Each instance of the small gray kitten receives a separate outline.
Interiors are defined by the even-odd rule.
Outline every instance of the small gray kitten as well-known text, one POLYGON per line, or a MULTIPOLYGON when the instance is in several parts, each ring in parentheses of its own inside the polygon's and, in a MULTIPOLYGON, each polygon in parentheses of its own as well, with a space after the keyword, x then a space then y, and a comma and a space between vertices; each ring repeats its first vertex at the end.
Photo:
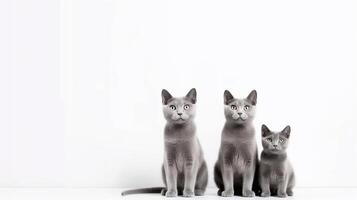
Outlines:
POLYGON ((280 197, 293 196, 293 188, 295 184, 295 177, 294 172, 292 166, 287 157, 286 149, 287 149, 289 143, 290 131, 291 131, 290 126, 286 126, 283 131, 277 133, 270 131, 268 127, 263 123, 261 133, 262 131, 262 140, 263 150, 261 154, 260 171, 259 176, 260 184, 262 191, 261 197, 268 197, 272 195, 280 197))
POLYGON ((164 162, 162 168, 162 175, 163 181, 166 187, 147 188, 125 191, 121 195, 143 193, 156 193, 160 192, 167 197, 175 197, 178 195, 182 195, 185 197, 191 197, 195 195, 199 196, 204 195, 208 181, 208 173, 206 164, 200 144, 196 135, 196 127, 193 120, 196 112, 196 91, 193 87, 186 96, 178 98, 171 95, 167 90, 163 89, 162 94, 163 113, 167 122, 164 131, 164 162))
POLYGON ((254 197, 259 188, 258 181, 257 182, 258 175, 257 171, 258 167, 258 157, 257 144, 255 138, 255 130, 253 124, 257 100, 257 93, 254 89, 245 99, 236 99, 227 89, 224 93, 224 112, 226 120, 222 133, 221 142, 218 159, 215 165, 214 172, 214 179, 216 184, 219 189, 218 194, 224 197, 230 197, 234 195, 239 195, 247 197, 254 197))

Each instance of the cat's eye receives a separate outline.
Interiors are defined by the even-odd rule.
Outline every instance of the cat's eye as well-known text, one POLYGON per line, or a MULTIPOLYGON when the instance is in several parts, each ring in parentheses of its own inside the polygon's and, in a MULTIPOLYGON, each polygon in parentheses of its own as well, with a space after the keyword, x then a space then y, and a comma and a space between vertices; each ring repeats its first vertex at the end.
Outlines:
POLYGON ((245 104, 244 109, 246 111, 250 109, 250 106, 246 105, 245 104))
POLYGON ((187 110, 191 107, 189 105, 185 105, 184 108, 186 110, 187 110))
POLYGON ((284 143, 284 140, 283 139, 279 139, 280 144, 281 143, 284 143))
POLYGON ((231 109, 233 110, 237 110, 237 106, 233 105, 231 105, 231 109))
POLYGON ((267 141, 272 142, 272 139, 271 138, 267 138, 267 141))
POLYGON ((170 107, 172 110, 176 110, 176 106, 172 105, 170 105, 170 107))

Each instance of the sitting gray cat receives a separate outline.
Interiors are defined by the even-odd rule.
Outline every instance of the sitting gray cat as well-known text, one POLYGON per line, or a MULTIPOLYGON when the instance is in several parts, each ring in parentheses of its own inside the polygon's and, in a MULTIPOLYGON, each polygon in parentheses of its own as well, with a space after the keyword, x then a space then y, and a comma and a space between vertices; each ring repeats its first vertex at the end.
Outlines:
POLYGON ((162 177, 166 188, 146 188, 126 191, 122 193, 122 195, 139 193, 153 193, 160 192, 167 197, 175 197, 178 195, 182 195, 185 197, 191 197, 195 195, 199 196, 204 195, 207 186, 208 178, 208 173, 206 164, 200 144, 196 136, 196 127, 193 120, 195 115, 196 91, 193 87, 185 97, 178 98, 172 97, 170 93, 166 90, 162 90, 162 94, 163 112, 164 116, 167 121, 164 131, 164 145, 165 149, 164 158, 164 162, 162 168, 162 177))
POLYGON ((227 89, 224 93, 224 111, 226 119, 221 138, 221 144, 219 152, 218 160, 215 165, 214 174, 215 183, 219 189, 218 194, 225 197, 229 197, 235 195, 241 195, 247 197, 254 197, 259 188, 258 181, 258 157, 257 144, 255 138, 255 130, 252 122, 255 115, 255 109, 257 101, 257 93, 254 89, 245 99, 235 99, 227 89))
POLYGON ((262 191, 261 197, 268 197, 271 195, 280 197, 293 196, 293 188, 295 184, 295 178, 293 169, 291 164, 287 158, 286 150, 288 146, 290 134, 290 126, 285 127, 283 131, 276 133, 270 131, 266 125, 262 125, 262 140, 263 150, 261 154, 260 173, 260 184, 262 191))

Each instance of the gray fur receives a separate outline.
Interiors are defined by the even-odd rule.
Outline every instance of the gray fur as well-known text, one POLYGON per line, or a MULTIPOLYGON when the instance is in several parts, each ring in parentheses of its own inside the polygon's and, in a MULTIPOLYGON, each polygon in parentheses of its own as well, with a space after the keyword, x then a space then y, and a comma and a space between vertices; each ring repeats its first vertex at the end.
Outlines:
POLYGON ((182 195, 185 197, 191 197, 195 195, 199 196, 204 195, 208 181, 208 174, 207 167, 200 144, 196 135, 196 127, 194 121, 196 110, 196 98, 197 94, 195 89, 193 87, 186 96, 178 98, 173 97, 167 90, 163 89, 162 94, 163 114, 167 122, 164 131, 164 162, 162 166, 162 176, 165 187, 144 188, 125 191, 121 195, 144 193, 159 193, 161 190, 161 194, 167 197, 175 197, 178 195, 182 195))
POLYGON ((185 97, 175 98, 170 95, 168 91, 162 90, 163 108, 164 117, 167 121, 164 131, 164 147, 165 145, 164 161, 162 169, 163 180, 166 187, 166 197, 174 197, 181 194, 185 197, 191 197, 195 195, 203 195, 206 189, 208 177, 207 167, 203 157, 203 153, 199 142, 196 136, 196 127, 193 120, 196 112, 196 91, 193 87, 185 97))
POLYGON ((262 125, 262 140, 263 150, 261 154, 261 160, 259 176, 260 184, 262 191, 261 196, 266 197, 272 196, 284 197, 293 195, 293 188, 295 184, 295 177, 293 169, 291 164, 287 157, 286 149, 288 148, 291 127, 289 126, 285 127, 283 131, 279 132, 274 132, 270 131, 266 125, 262 125))
POLYGON ((255 196, 255 192, 252 189, 254 183, 257 192, 258 188, 257 175, 256 171, 258 168, 258 159, 257 144, 255 138, 255 130, 252 122, 255 115, 255 109, 257 101, 257 93, 254 89, 245 99, 236 99, 227 89, 224 93, 224 112, 226 119, 221 138, 221 144, 218 159, 215 165, 214 174, 215 183, 219 189, 218 194, 225 197, 236 195, 241 195, 247 197, 251 197, 255 196))

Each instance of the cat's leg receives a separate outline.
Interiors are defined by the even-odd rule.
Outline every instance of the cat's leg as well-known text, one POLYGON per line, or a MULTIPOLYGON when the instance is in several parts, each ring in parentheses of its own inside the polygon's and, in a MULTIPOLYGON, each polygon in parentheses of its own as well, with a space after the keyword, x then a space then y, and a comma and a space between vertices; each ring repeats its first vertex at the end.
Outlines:
MULTIPOLYGON (((162 177, 165 187, 167 187, 166 180, 166 176, 164 166, 163 164, 161 169, 162 175, 162 177)), ((161 195, 165 196, 166 194, 167 189, 165 188, 161 190, 161 195)))
POLYGON ((199 170, 198 171, 196 181, 195 187, 195 191, 194 192, 196 196, 200 196, 204 195, 207 186, 208 180, 208 173, 207 166, 205 161, 203 161, 199 170))
POLYGON ((165 195, 167 196, 165 197, 175 197, 178 195, 177 186, 177 169, 174 163, 175 162, 169 161, 165 161, 164 164, 165 172, 166 176, 167 190, 165 195))
POLYGON ((187 160, 184 165, 184 185, 183 196, 186 197, 190 197, 194 196, 194 189, 196 181, 197 173, 198 169, 197 165, 199 164, 193 162, 192 160, 187 160))
POLYGON ((286 197, 287 195, 286 190, 287 192, 287 176, 284 174, 278 174, 277 179, 277 196, 280 197, 286 197))
POLYGON ((217 195, 221 196, 222 192, 224 191, 224 187, 223 183, 222 174, 220 167, 219 162, 216 162, 215 166, 214 167, 214 179, 215 183, 218 188, 218 190, 217 195))
POLYGON ((292 188, 290 188, 288 187, 286 191, 287 195, 289 196, 293 196, 294 193, 293 192, 292 188))
POLYGON ((295 180, 294 173, 292 173, 289 178, 287 188, 287 195, 289 196, 293 196, 293 188, 295 184, 295 180))
POLYGON ((247 197, 254 197, 255 195, 255 194, 252 190, 253 181, 255 172, 255 163, 251 162, 248 162, 246 165, 247 168, 243 174, 243 183, 242 192, 242 196, 247 197))
POLYGON ((259 183, 262 191, 261 196, 263 197, 267 197, 271 196, 270 185, 270 172, 268 167, 264 165, 261 165, 259 168, 259 183))
POLYGON ((234 176, 233 178, 234 173, 233 172, 233 168, 232 164, 228 163, 223 163, 222 177, 223 179, 224 188, 225 188, 223 192, 222 190, 221 196, 226 197, 232 197, 234 194, 233 182, 234 176))
POLYGON ((260 186, 262 191, 261 196, 264 197, 269 197, 271 195, 270 188, 270 182, 269 177, 267 177, 263 175, 262 176, 261 175, 259 179, 260 183, 260 186))
POLYGON ((255 172, 253 180, 253 184, 252 189, 254 193, 255 191, 255 195, 257 196, 261 195, 261 189, 259 180, 260 172, 260 167, 259 162, 257 157, 257 162, 255 170, 255 172))

